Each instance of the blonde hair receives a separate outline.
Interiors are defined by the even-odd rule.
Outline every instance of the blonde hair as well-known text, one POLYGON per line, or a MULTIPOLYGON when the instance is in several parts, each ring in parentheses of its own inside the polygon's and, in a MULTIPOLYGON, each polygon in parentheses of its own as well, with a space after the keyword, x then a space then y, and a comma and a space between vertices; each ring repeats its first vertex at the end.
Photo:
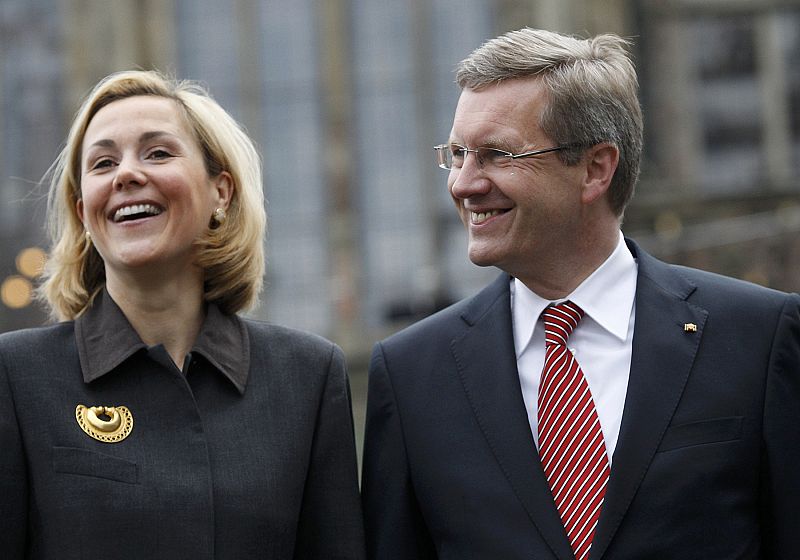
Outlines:
POLYGON ((182 112, 202 151, 207 172, 212 179, 224 171, 232 177, 233 191, 225 220, 199 240, 197 263, 205 271, 204 296, 206 301, 215 303, 226 313, 233 313, 254 306, 262 286, 264 270, 263 240, 266 227, 260 158, 251 140, 242 128, 199 84, 189 81, 179 81, 155 71, 124 71, 107 76, 97 84, 84 100, 73 121, 64 147, 50 169, 50 188, 48 197, 47 222, 51 244, 39 296, 49 308, 53 317, 60 320, 71 320, 83 313, 105 285, 105 270, 102 258, 87 238, 77 212, 77 202, 81 196, 81 157, 82 145, 88 125, 99 110, 117 100, 138 96, 156 96, 173 100, 182 112))
POLYGON ((580 159, 582 149, 603 142, 614 144, 620 153, 618 166, 609 189, 609 201, 613 210, 621 217, 631 198, 639 175, 643 138, 643 125, 641 108, 638 99, 638 79, 627 49, 629 42, 613 34, 606 34, 587 39, 582 39, 544 30, 522 28, 488 41, 474 51, 456 67, 456 81, 461 88, 478 89, 510 79, 540 76, 548 94, 548 103, 540 118, 541 130, 558 144, 572 147, 557 154, 566 165, 575 165, 580 159))

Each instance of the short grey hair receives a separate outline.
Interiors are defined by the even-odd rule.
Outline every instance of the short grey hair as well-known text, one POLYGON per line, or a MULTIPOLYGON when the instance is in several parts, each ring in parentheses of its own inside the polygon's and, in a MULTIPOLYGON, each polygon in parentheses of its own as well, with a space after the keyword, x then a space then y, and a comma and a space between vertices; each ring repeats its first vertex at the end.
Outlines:
MULTIPOLYGON (((564 35, 550 31, 522 28, 488 41, 459 63, 456 69, 456 81, 461 88, 477 90, 505 80, 540 76, 550 99, 538 123, 543 132, 560 145, 574 145, 584 148, 603 142, 614 144, 620 151, 619 163, 609 189, 609 201, 614 212, 621 217, 632 196, 639 175, 643 132, 642 113, 638 98, 638 78, 628 50, 630 42, 616 35, 606 34, 587 39, 564 35)), ((558 153, 565 165, 575 165, 580 159, 582 149, 568 149, 558 153)))

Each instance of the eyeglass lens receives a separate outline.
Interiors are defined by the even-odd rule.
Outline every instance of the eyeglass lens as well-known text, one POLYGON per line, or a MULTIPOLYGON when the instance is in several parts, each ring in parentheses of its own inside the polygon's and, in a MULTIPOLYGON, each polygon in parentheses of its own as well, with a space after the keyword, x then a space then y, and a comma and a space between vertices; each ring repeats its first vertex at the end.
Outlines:
POLYGON ((475 154, 477 160, 478 166, 482 168, 487 165, 492 166, 501 166, 510 163, 512 160, 509 153, 495 148, 485 147, 480 147, 472 149, 457 145, 446 146, 442 150, 447 168, 461 168, 464 164, 465 159, 470 152, 475 154))

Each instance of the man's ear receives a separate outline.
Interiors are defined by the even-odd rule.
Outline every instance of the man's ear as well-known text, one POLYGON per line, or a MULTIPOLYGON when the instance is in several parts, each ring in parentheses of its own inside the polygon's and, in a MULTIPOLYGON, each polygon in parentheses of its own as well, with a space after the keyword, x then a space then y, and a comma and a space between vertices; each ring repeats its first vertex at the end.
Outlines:
POLYGON ((601 143, 590 147, 585 156, 586 173, 582 191, 582 201, 586 204, 591 204, 601 197, 607 192, 619 162, 619 150, 615 145, 607 143, 601 143))

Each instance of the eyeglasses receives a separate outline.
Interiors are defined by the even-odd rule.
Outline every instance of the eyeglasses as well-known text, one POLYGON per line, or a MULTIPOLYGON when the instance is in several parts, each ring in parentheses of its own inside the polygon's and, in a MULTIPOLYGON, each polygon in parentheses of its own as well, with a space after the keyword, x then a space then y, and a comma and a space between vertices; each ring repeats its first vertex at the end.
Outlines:
POLYGON ((482 170, 486 166, 497 168, 513 165, 513 159, 531 157, 568 148, 569 146, 563 145, 516 154, 507 151, 489 147, 480 147, 472 149, 456 144, 442 144, 434 147, 437 158, 437 163, 440 168, 448 170, 462 167, 468 153, 474 153, 479 166, 482 170))

